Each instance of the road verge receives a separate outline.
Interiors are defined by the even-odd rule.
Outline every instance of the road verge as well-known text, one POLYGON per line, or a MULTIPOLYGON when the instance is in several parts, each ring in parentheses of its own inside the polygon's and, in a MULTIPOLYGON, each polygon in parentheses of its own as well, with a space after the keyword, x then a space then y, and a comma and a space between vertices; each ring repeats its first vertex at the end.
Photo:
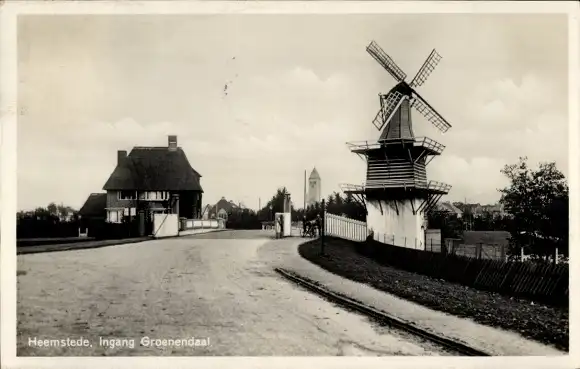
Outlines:
POLYGON ((348 309, 354 310, 376 320, 395 328, 420 337, 465 356, 491 356, 488 353, 478 350, 460 342, 434 334, 402 320, 345 296, 334 292, 322 287, 313 281, 281 268, 275 268, 276 272, 288 280, 348 309))

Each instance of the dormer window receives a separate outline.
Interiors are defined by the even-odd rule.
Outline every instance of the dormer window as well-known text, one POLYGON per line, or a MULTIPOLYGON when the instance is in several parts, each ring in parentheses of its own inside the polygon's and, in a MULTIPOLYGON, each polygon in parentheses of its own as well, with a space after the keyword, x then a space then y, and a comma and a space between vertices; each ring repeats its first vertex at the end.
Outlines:
POLYGON ((146 191, 148 192, 143 192, 139 194, 139 199, 143 200, 152 201, 162 201, 169 200, 171 194, 167 191, 146 191))
POLYGON ((118 194, 118 199, 121 200, 133 200, 137 199, 137 192, 135 191, 119 191, 118 194))

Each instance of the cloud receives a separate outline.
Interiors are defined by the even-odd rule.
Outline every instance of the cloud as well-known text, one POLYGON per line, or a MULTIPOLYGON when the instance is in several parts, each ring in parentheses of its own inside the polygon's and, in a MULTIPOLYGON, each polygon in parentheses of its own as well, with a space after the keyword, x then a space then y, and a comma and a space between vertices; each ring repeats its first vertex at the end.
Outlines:
POLYGON ((499 195, 497 189, 505 187, 508 184, 506 178, 500 172, 505 163, 502 159, 494 159, 486 157, 475 157, 469 159, 452 155, 444 155, 433 160, 428 167, 428 174, 430 179, 451 184, 452 188, 448 196, 452 200, 463 201, 465 197, 469 201, 477 201, 485 203, 492 203, 496 201, 499 195))
POLYGON ((533 161, 557 161, 561 170, 567 172, 567 152, 568 126, 566 92, 564 86, 557 86, 543 78, 527 74, 518 84, 511 79, 492 80, 487 84, 481 84, 472 92, 466 95, 466 107, 461 113, 461 119, 445 136, 444 140, 447 148, 444 154, 460 155, 467 158, 486 157, 496 159, 501 158, 507 163, 515 162, 524 153, 533 161))
POLYGON ((519 129, 529 125, 527 119, 536 115, 559 109, 566 105, 565 99, 567 91, 554 87, 549 80, 541 79, 534 75, 526 74, 518 84, 512 79, 507 78, 493 81, 488 84, 480 85, 470 98, 475 103, 474 110, 477 114, 478 121, 487 122, 494 125, 503 125, 503 129, 519 129))
POLYGON ((204 16, 139 18, 73 17, 22 19, 19 23, 19 105, 23 110, 18 122, 19 207, 33 207, 57 200, 79 207, 90 192, 99 191, 115 165, 117 150, 140 146, 165 146, 168 134, 175 134, 193 166, 203 175, 204 202, 216 202, 222 195, 257 207, 257 199, 267 200, 278 186, 288 186, 296 203, 302 202, 303 171, 316 166, 322 177, 323 194, 337 189, 340 182, 361 183, 365 177, 366 164, 347 149, 345 141, 376 139, 380 134, 370 123, 379 108, 377 94, 393 87, 393 80, 363 49, 371 39, 376 39, 412 77, 429 49, 435 46, 445 58, 419 92, 454 125, 445 136, 417 114, 413 114, 415 134, 432 138, 447 146, 442 156, 430 163, 429 178, 453 184, 452 197, 494 202, 498 197, 496 189, 503 180, 499 169, 526 154, 531 161, 556 160, 561 171, 567 171, 567 84, 566 17, 455 15, 262 16, 244 15, 225 17, 204 16), (228 95, 222 90, 228 82, 228 95), (218 38, 223 33, 233 37, 218 38))

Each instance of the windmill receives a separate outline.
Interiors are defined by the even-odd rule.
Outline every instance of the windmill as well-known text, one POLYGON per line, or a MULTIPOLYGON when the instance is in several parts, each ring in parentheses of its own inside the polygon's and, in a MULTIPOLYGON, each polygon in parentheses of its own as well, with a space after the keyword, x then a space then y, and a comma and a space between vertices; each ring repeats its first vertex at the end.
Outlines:
MULTIPOLYGON (((434 48, 411 82, 407 83, 405 80, 407 76, 398 66, 390 56, 383 51, 377 43, 372 41, 367 48, 367 51, 383 68, 387 70, 398 83, 388 94, 379 94, 381 107, 372 123, 380 131, 402 105, 406 102, 420 113, 430 122, 444 133, 452 126, 425 100, 416 92, 415 87, 422 86, 440 61, 441 57, 434 48)), ((412 138, 412 131, 408 132, 402 132, 402 134, 410 134, 412 138)), ((385 130, 384 133, 390 132, 385 130)))
POLYGON ((444 149, 443 145, 427 137, 415 137, 412 126, 411 107, 417 111, 444 134, 452 126, 414 89, 423 85, 440 61, 442 57, 433 49, 411 82, 406 82, 407 74, 373 41, 365 49, 398 83, 386 94, 379 94, 380 108, 372 122, 381 133, 379 139, 373 143, 368 141, 348 143, 352 152, 364 158, 367 163, 366 181, 361 185, 341 185, 344 192, 354 195, 367 209, 367 226, 372 229, 376 239, 399 246, 420 248, 424 247, 425 228, 425 216, 435 205, 440 198, 450 190, 450 185, 434 181, 427 181, 426 165, 436 156, 440 155, 444 149))

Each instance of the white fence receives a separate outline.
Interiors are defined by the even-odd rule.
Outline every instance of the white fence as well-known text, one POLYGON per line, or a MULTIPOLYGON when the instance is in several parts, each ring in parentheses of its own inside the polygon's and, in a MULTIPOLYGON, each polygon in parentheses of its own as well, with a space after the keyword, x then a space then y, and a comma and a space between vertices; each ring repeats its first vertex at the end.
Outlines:
POLYGON ((206 220, 200 219, 181 219, 181 230, 198 229, 220 229, 225 228, 225 222, 221 219, 210 219, 206 220))
POLYGON ((336 215, 327 213, 325 215, 325 234, 336 237, 355 241, 362 242, 366 240, 368 236, 367 223, 336 215))
MULTIPOLYGON (((327 235, 359 242, 364 242, 370 233, 365 222, 355 220, 345 217, 327 213, 325 215, 325 233, 327 235)), ((433 251, 440 251, 441 245, 441 232, 437 229, 428 229, 426 232, 427 248, 425 244, 425 239, 409 238, 403 236, 389 235, 377 232, 373 232, 373 239, 379 242, 396 246, 414 249, 431 251, 429 248, 433 251)))
POLYGON ((383 243, 400 247, 423 250, 425 249, 424 240, 421 239, 402 236, 398 236, 393 234, 386 234, 374 231, 373 239, 377 241, 383 243))

